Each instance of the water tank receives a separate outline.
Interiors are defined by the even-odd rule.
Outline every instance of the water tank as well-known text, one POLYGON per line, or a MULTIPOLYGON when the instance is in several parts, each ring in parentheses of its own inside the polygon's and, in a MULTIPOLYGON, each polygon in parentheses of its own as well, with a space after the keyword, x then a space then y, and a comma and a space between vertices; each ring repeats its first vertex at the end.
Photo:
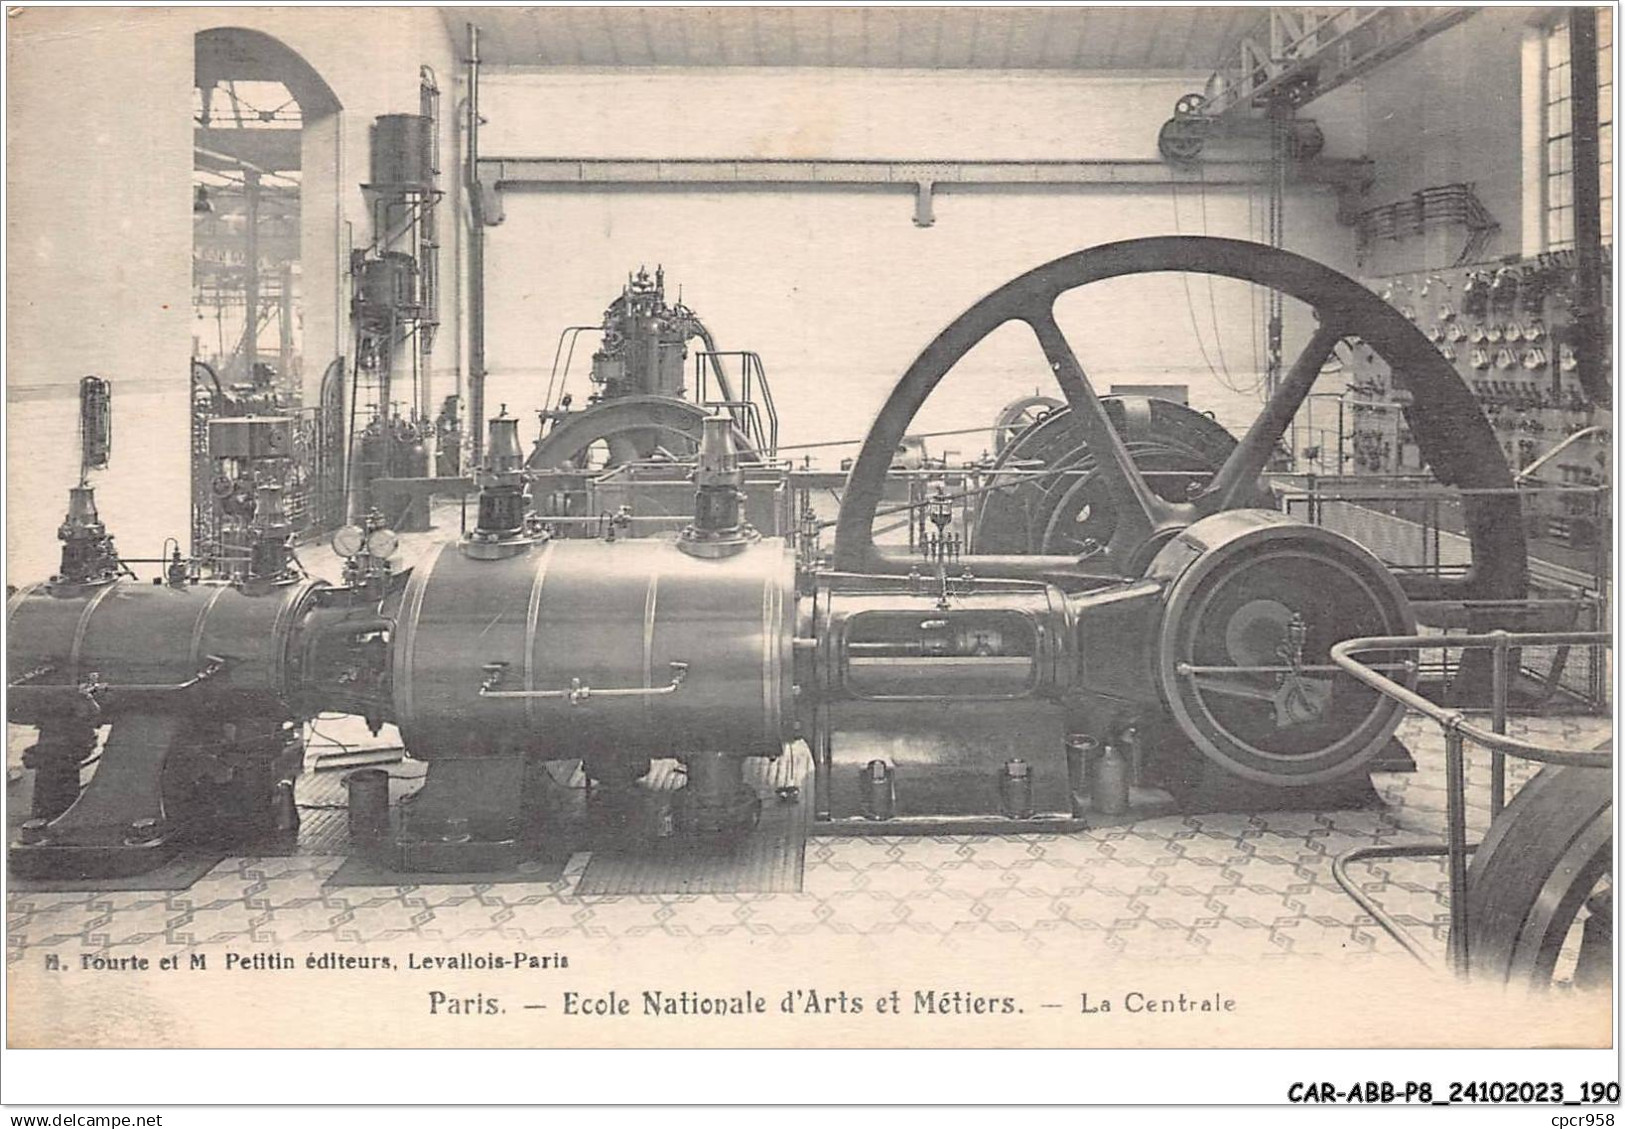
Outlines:
POLYGON ((432 119, 424 115, 408 114, 393 114, 378 116, 371 131, 371 157, 369 186, 375 189, 414 190, 427 191, 433 187, 433 156, 432 119))
POLYGON ((419 279, 416 262, 412 256, 403 252, 390 251, 361 261, 356 265, 355 292, 355 313, 368 324, 409 315, 419 304, 419 279))

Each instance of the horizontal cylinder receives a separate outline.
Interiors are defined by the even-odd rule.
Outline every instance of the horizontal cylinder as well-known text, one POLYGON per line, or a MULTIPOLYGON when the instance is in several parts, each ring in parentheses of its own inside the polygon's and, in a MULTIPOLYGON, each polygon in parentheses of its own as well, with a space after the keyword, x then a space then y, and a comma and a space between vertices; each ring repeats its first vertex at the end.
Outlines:
POLYGON ((26 679, 27 692, 10 695, 7 714, 14 722, 27 723, 80 708, 86 703, 76 688, 89 681, 104 689, 110 702, 126 687, 150 696, 165 687, 186 687, 173 692, 194 694, 232 709, 257 708, 282 713, 289 693, 287 661, 290 635, 306 599, 317 584, 308 580, 254 591, 222 583, 178 587, 123 580, 91 588, 36 586, 17 592, 8 603, 7 662, 12 683, 26 679))
POLYGON ((399 602, 392 658, 394 707, 404 740, 415 756, 427 759, 522 751, 552 760, 594 756, 670 756, 702 752, 777 756, 792 719, 791 656, 794 560, 782 541, 768 538, 724 559, 694 559, 666 540, 625 539, 616 541, 551 541, 503 559, 474 559, 447 545, 416 565, 399 602))

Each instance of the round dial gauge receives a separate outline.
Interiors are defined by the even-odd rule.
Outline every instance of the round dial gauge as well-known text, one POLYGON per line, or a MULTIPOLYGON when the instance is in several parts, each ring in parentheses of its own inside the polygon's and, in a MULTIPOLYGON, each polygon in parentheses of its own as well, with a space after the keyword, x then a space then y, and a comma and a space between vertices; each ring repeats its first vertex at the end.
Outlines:
POLYGON ((334 551, 342 557, 354 557, 361 552, 367 541, 365 532, 359 526, 347 525, 338 529, 333 533, 330 543, 334 551))
POLYGON ((381 528, 370 533, 367 538, 367 549, 373 555, 380 558, 389 558, 399 546, 399 539, 396 533, 388 529, 381 528))

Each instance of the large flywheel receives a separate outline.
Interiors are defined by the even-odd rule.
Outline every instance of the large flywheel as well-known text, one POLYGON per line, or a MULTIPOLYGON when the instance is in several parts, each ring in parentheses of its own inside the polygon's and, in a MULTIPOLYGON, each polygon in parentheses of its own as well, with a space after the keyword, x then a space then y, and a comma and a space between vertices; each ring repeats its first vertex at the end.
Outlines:
MULTIPOLYGON (((1161 237, 1104 245, 1061 258, 1020 276, 977 302, 931 341, 894 387, 853 466, 837 525, 832 566, 843 573, 906 573, 918 563, 896 547, 876 545, 872 529, 892 456, 925 400, 962 358, 1007 322, 1023 322, 1035 337, 1067 405, 1013 438, 1000 453, 964 568, 978 575, 1033 577, 1074 590, 1146 578, 1162 593, 1148 643, 1124 635, 1081 640, 1082 663, 1127 696, 1148 683, 1179 731, 1208 759, 1236 776, 1285 787, 1329 782, 1369 762, 1391 738, 1403 709, 1336 670, 1328 658, 1331 644, 1358 635, 1404 635, 1415 631, 1414 601, 1519 599, 1527 592, 1527 559, 1519 507, 1497 438, 1460 377, 1410 321, 1360 284, 1311 260, 1264 245, 1203 237, 1161 237), (1057 298, 1092 282, 1160 272, 1204 273, 1269 287, 1310 308, 1316 326, 1243 437, 1234 441, 1214 422, 1168 401, 1098 396, 1055 314, 1057 298), (1337 347, 1353 339, 1388 363, 1396 386, 1411 394, 1406 414, 1420 452, 1440 483, 1460 489, 1473 563, 1461 574, 1443 577, 1392 570, 1350 538, 1282 515, 1260 479, 1337 347)), ((1380 655, 1375 660, 1394 670, 1404 656, 1380 655)))
POLYGON ((1527 556, 1519 505, 1514 495, 1477 492, 1511 490, 1512 478, 1496 437, 1458 373, 1410 321, 1359 283, 1307 258, 1263 245, 1229 239, 1177 236, 1123 241, 1080 251, 1034 269, 985 296, 940 333, 905 372, 877 417, 853 468, 835 539, 835 568, 856 571, 907 571, 907 562, 875 546, 871 528, 893 454, 926 398, 965 355, 1006 322, 1022 322, 1032 331, 1066 402, 1075 429, 1099 465, 1093 471, 1115 514, 1110 540, 1089 561, 1049 565, 1083 574, 1136 575, 1177 531, 1210 514, 1250 506, 1257 497, 1258 481, 1335 348, 1345 340, 1360 340, 1391 367, 1396 386, 1411 393, 1406 418, 1423 457, 1440 483, 1460 489, 1473 563, 1462 576, 1406 575, 1399 579, 1412 599, 1519 599, 1527 593, 1527 556), (1160 272, 1186 272, 1230 278, 1272 288, 1313 310, 1317 327, 1248 431, 1196 495, 1180 501, 1162 497, 1140 469, 1055 316, 1057 298, 1092 282, 1160 272))

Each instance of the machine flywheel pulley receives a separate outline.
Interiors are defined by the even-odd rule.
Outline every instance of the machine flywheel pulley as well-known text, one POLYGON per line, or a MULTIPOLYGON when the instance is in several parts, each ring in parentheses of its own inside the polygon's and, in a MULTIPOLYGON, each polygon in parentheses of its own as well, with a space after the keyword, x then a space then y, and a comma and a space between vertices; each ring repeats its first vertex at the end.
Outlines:
MULTIPOLYGON (((990 485, 977 510, 972 551, 979 553, 1077 554, 1110 541, 1115 529, 1115 511, 1108 483, 1068 406, 1053 406, 1002 445, 990 473, 990 485)), ((1172 401, 1148 397, 1111 395, 1100 401, 1134 464, 1157 496, 1172 503, 1187 500, 1211 479, 1235 447, 1235 438, 1210 416, 1172 401)), ((1254 495, 1253 504, 1269 505, 1266 495, 1254 495)))
MULTIPOLYGON (((854 466, 836 530, 833 566, 844 573, 900 573, 912 567, 906 556, 875 543, 873 525, 891 457, 926 398, 966 354, 1006 322, 1023 322, 1035 336, 1067 404, 1009 441, 997 465, 1010 487, 989 492, 965 570, 996 575, 1013 569, 1066 585, 1149 576, 1164 584, 1162 624, 1152 676, 1181 733, 1227 772, 1287 787, 1333 780, 1369 761, 1388 742, 1401 710, 1328 669, 1328 647, 1353 633, 1404 634, 1414 629, 1410 600, 1521 599, 1528 583, 1524 534, 1516 498, 1492 492, 1512 485, 1499 443, 1459 376, 1409 320, 1359 284, 1309 259, 1255 243, 1200 237, 1164 237, 1109 244, 1063 257, 1020 276, 976 303, 931 341, 902 377, 876 419, 854 466), (1054 312, 1059 296, 1091 282, 1181 270, 1268 286, 1310 307, 1316 326, 1244 437, 1232 442, 1212 420, 1166 401, 1098 396, 1054 312), (1260 493, 1260 479, 1335 348, 1353 337, 1389 363, 1396 385, 1412 394, 1406 415, 1423 457, 1442 484, 1469 490, 1462 503, 1473 564, 1450 578, 1393 570, 1346 537, 1273 513, 1273 500, 1260 493)), ((1088 652, 1123 640, 1091 642, 1084 620, 1081 662, 1086 670, 1107 667, 1088 652)), ((1139 662, 1125 651, 1120 666, 1139 662)))
POLYGON ((1603 917, 1604 930, 1593 925, 1579 944, 1577 981, 1586 980, 1587 965, 1609 966, 1612 955, 1611 891, 1613 787, 1608 769, 1547 765, 1523 786, 1490 828, 1475 854, 1469 872, 1467 954, 1471 973, 1498 981, 1539 988, 1552 984, 1573 928, 1585 910, 1603 917))
MULTIPOLYGON (((528 470, 582 468, 601 469, 666 455, 674 459, 692 458, 699 447, 704 421, 710 412, 700 405, 669 396, 625 396, 595 405, 561 419, 539 439, 526 461, 528 470)), ((734 442, 746 460, 754 462, 755 455, 746 437, 735 428, 734 442)))

